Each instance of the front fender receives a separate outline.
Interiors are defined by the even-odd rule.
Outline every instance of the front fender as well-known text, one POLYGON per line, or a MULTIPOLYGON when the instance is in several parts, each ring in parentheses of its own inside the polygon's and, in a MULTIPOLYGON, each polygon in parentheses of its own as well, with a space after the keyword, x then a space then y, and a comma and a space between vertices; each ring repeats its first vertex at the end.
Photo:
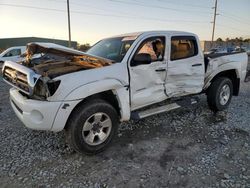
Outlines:
POLYGON ((120 109, 121 119, 119 120, 124 121, 131 119, 130 118, 130 110, 129 95, 129 91, 120 81, 113 79, 107 79, 105 80, 101 80, 85 84, 75 89, 66 96, 61 106, 58 111, 53 125, 52 130, 56 132, 60 131, 64 128, 69 117, 74 108, 84 99, 95 94, 110 90, 113 92, 117 99, 120 109))
POLYGON ((82 85, 76 88, 69 93, 64 99, 64 101, 68 101, 75 100, 83 99, 89 96, 102 92, 110 90, 117 90, 124 87, 124 86, 120 81, 113 79, 104 79, 106 80, 101 80, 95 81, 88 83, 82 85))
POLYGON ((100 80, 85 84, 75 89, 65 97, 64 101, 78 100, 80 99, 82 100, 92 95, 111 90, 116 97, 117 100, 120 108, 121 120, 121 121, 125 121, 130 119, 130 107, 129 90, 128 90, 126 85, 118 80, 114 79, 107 79, 103 80, 100 80))

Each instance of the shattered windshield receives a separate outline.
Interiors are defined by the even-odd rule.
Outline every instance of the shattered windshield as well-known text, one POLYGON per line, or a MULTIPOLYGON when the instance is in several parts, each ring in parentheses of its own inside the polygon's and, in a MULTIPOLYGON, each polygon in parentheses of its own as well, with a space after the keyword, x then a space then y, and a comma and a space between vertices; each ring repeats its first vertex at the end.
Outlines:
POLYGON ((131 46, 133 43, 135 39, 134 37, 118 37, 116 38, 111 38, 102 40, 96 44, 91 48, 87 51, 88 54, 98 56, 104 58, 109 59, 115 62, 121 62, 123 58, 126 54, 128 50, 131 46))

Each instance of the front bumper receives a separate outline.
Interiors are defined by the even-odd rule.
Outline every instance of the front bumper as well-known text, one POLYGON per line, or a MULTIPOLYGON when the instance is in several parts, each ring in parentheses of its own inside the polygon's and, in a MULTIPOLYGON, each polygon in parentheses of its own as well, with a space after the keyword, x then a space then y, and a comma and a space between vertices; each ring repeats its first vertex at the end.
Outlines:
POLYGON ((14 111, 18 117, 24 124, 26 127, 37 130, 51 130, 53 125, 54 120, 58 110, 61 104, 61 102, 55 102, 41 101, 28 99, 21 95, 17 89, 11 88, 10 91, 10 102, 12 107, 14 111))
POLYGON ((36 130, 45 130, 57 132, 62 130, 66 124, 68 118, 70 114, 73 109, 77 104, 80 100, 65 102, 66 101, 61 102, 61 101, 57 102, 43 101, 28 99, 22 95, 21 95, 17 89, 11 87, 10 92, 10 102, 13 109, 16 114, 26 127, 36 130), (67 104, 66 106, 64 105, 67 104))

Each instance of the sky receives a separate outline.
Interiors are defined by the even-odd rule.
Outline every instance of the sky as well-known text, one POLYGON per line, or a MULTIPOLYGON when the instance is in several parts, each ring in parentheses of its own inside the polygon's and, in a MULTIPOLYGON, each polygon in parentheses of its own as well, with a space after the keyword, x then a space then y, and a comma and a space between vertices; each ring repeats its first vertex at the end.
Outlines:
MULTIPOLYGON (((141 31, 156 30, 178 30, 192 32, 197 34, 201 40, 211 40, 212 30, 213 8, 215 0, 69 0, 70 4, 71 28, 71 39, 81 44, 88 43, 93 44, 103 38, 125 33, 141 31)), ((25 37, 42 37, 68 40, 67 5, 65 0, 0 0, 0 38, 25 37)), ((237 37, 250 38, 250 0, 218 0, 218 13, 215 32, 215 39, 219 37, 224 39, 228 37, 237 37)))

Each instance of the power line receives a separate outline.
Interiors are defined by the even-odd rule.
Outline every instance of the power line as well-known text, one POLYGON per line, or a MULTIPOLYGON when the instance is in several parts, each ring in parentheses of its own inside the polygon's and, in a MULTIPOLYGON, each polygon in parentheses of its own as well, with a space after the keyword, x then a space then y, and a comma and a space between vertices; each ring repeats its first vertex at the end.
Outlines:
MULTIPOLYGON (((149 21, 150 20, 162 22, 182 22, 198 24, 207 24, 203 21, 199 21, 187 20, 171 20, 155 18, 150 17, 134 16, 127 16, 112 14, 95 13, 91 12, 77 11, 72 10, 71 13, 83 14, 87 15, 102 16, 119 18, 132 19, 137 19, 149 21)), ((25 8, 34 9, 43 10, 52 11, 61 12, 65 13, 65 10, 60 9, 48 8, 40 7, 25 5, 18 5, 8 4, 0 3, 0 6, 7 6, 12 7, 25 8)))
MULTIPOLYGON (((130 14, 130 13, 122 11, 118 10, 120 11, 114 10, 110 10, 106 9, 106 6, 105 9, 101 8, 99 8, 96 6, 92 6, 88 4, 82 3, 83 2, 79 3, 72 2, 69 4, 73 5, 82 6, 95 9, 97 10, 106 11, 111 11, 117 13, 130 14)), ((67 1, 65 0, 46 0, 48 1, 52 1, 60 3, 64 3, 67 1)), ((138 15, 133 15, 136 16, 138 15)))
MULTIPOLYGON (((183 3, 182 1, 181 5, 189 7, 193 7, 207 9, 211 7, 198 5, 197 4, 183 3)), ((176 2, 171 2, 167 1, 166 3, 166 0, 157 0, 160 2, 168 4, 175 4, 176 6, 177 2, 175 1, 176 2)))
MULTIPOLYGON (((75 11, 73 10, 70 12, 74 13, 81 14, 98 16, 115 17, 123 18, 128 19, 139 19, 148 21, 150 20, 162 22, 184 22, 198 24, 207 24, 208 22, 201 21, 187 20, 171 20, 156 18, 149 17, 135 16, 126 16, 114 14, 108 14, 98 13, 79 11, 75 11)), ((0 3, 0 6, 7 6, 21 8, 25 8, 43 10, 50 11, 61 12, 65 13, 65 10, 52 8, 39 7, 26 5, 8 4, 0 3)), ((224 25, 219 24, 220 27, 224 27, 239 31, 244 32, 246 32, 245 31, 235 28, 224 25)), ((52 0, 48 0, 51 1, 60 2, 65 3, 67 1, 52 0)), ((104 9, 99 9, 102 10, 104 9)), ((73 4, 75 4, 74 2, 73 4)))
MULTIPOLYGON (((89 4, 81 3, 83 2, 79 3, 72 2, 69 4, 76 5, 82 5, 86 7, 88 7, 99 10, 106 11, 108 10, 106 9, 101 9, 95 6, 90 6, 89 4)), ((63 3, 67 1, 65 0, 46 0, 48 1, 52 1, 60 3, 63 3)), ((119 13, 130 14, 130 13, 122 11, 110 10, 110 11, 119 13)), ((177 4, 173 2, 166 2, 162 0, 157 0, 160 2, 164 3, 177 4)), ((187 6, 191 7, 195 7, 195 5, 191 4, 191 5, 183 3, 181 4, 187 6)), ((177 10, 181 11, 185 11, 192 12, 194 11, 190 11, 181 9, 175 9, 177 12, 177 10)), ((138 0, 136 0, 137 3, 141 5, 142 5, 140 1, 138 0)), ((121 1, 118 1, 120 2, 114 0, 117 3, 124 3, 121 1)), ((129 2, 128 2, 123 2, 127 4, 129 4, 129 2)), ((147 6, 144 7, 151 7, 151 5, 147 6)), ((203 8, 210 8, 208 7, 204 7, 203 5, 203 8)), ((164 9, 166 9, 166 7, 161 7, 164 9)), ((107 0, 112 2, 113 0, 107 0)), ((197 5, 196 7, 202 7, 197 5)), ((202 13, 204 13, 203 10, 202 13)), ((158 6, 157 8, 159 8, 158 6)), ((201 12, 200 10, 199 12, 201 12)))
POLYGON ((229 26, 221 24, 217 24, 217 26, 229 29, 242 32, 243 33, 248 31, 246 31, 240 30, 240 29, 229 26))
MULTIPOLYGON (((217 11, 218 0, 215 0, 215 4, 213 8, 214 10, 214 16, 213 20, 212 24, 213 23, 212 38, 212 46, 213 44, 215 31, 216 23, 216 19, 217 15, 221 15, 221 14, 218 14, 217 11)), ((219 27, 222 27, 230 29, 235 30, 242 32, 246 32, 242 30, 241 30, 228 26, 220 24, 219 23, 219 27)), ((233 19, 231 16, 231 19, 236 20, 234 21, 241 22, 242 24, 241 20, 239 21, 233 17, 233 19)), ((228 16, 222 15, 223 17, 228 18, 226 17, 230 18, 230 16, 228 16)))
MULTIPOLYGON (((72 2, 69 4, 74 5, 78 5, 91 8, 98 10, 105 11, 107 11, 107 9, 97 8, 99 7, 88 5, 90 4, 81 3, 83 2, 79 3, 72 2)), ((224 15, 225 13, 219 15, 228 19, 231 19, 231 21, 236 21, 234 22, 240 23, 245 25, 249 23, 243 22, 240 20, 230 16, 226 16, 224 15)), ((202 6, 201 6, 194 4, 181 3, 181 5, 187 6, 189 7, 193 7, 206 8, 206 9, 210 7, 202 6)), ((68 1, 64 0, 46 0, 48 1, 52 1, 60 3, 65 3, 68 1)), ((172 4, 176 4, 176 2, 166 2, 166 0, 158 0, 159 2, 172 4)), ((110 10, 110 11, 120 13, 126 14, 130 14, 131 15, 131 14, 127 12, 121 11, 110 10)), ((137 17, 138 17, 137 15, 133 15, 131 16, 137 17)), ((141 1, 137 0, 138 3, 141 3, 139 2, 141 1)))
POLYGON ((167 10, 178 12, 189 12, 193 13, 195 12, 201 14, 210 14, 210 12, 198 11, 191 10, 181 9, 172 8, 166 7, 155 5, 147 5, 136 2, 130 3, 132 2, 128 2, 117 0, 109 0, 109 1, 123 4, 132 5, 144 7, 151 8, 153 8, 167 10))
POLYGON ((1 6, 7 6, 11 7, 26 8, 32 9, 43 10, 53 11, 60 12, 65 12, 65 10, 56 9, 52 8, 48 8, 38 7, 26 5, 19 5, 15 4, 14 6, 14 4, 10 4, 0 3, 1 6))
POLYGON ((234 21, 238 23, 240 23, 246 25, 250 25, 250 20, 248 23, 243 21, 240 19, 238 19, 234 17, 223 14, 220 14, 221 16, 229 19, 232 21, 234 21))
POLYGON ((222 14, 227 16, 228 17, 235 19, 237 21, 243 22, 241 21, 246 22, 247 22, 248 25, 250 22, 250 20, 245 18, 240 17, 237 15, 236 15, 222 11, 220 11, 222 14))

